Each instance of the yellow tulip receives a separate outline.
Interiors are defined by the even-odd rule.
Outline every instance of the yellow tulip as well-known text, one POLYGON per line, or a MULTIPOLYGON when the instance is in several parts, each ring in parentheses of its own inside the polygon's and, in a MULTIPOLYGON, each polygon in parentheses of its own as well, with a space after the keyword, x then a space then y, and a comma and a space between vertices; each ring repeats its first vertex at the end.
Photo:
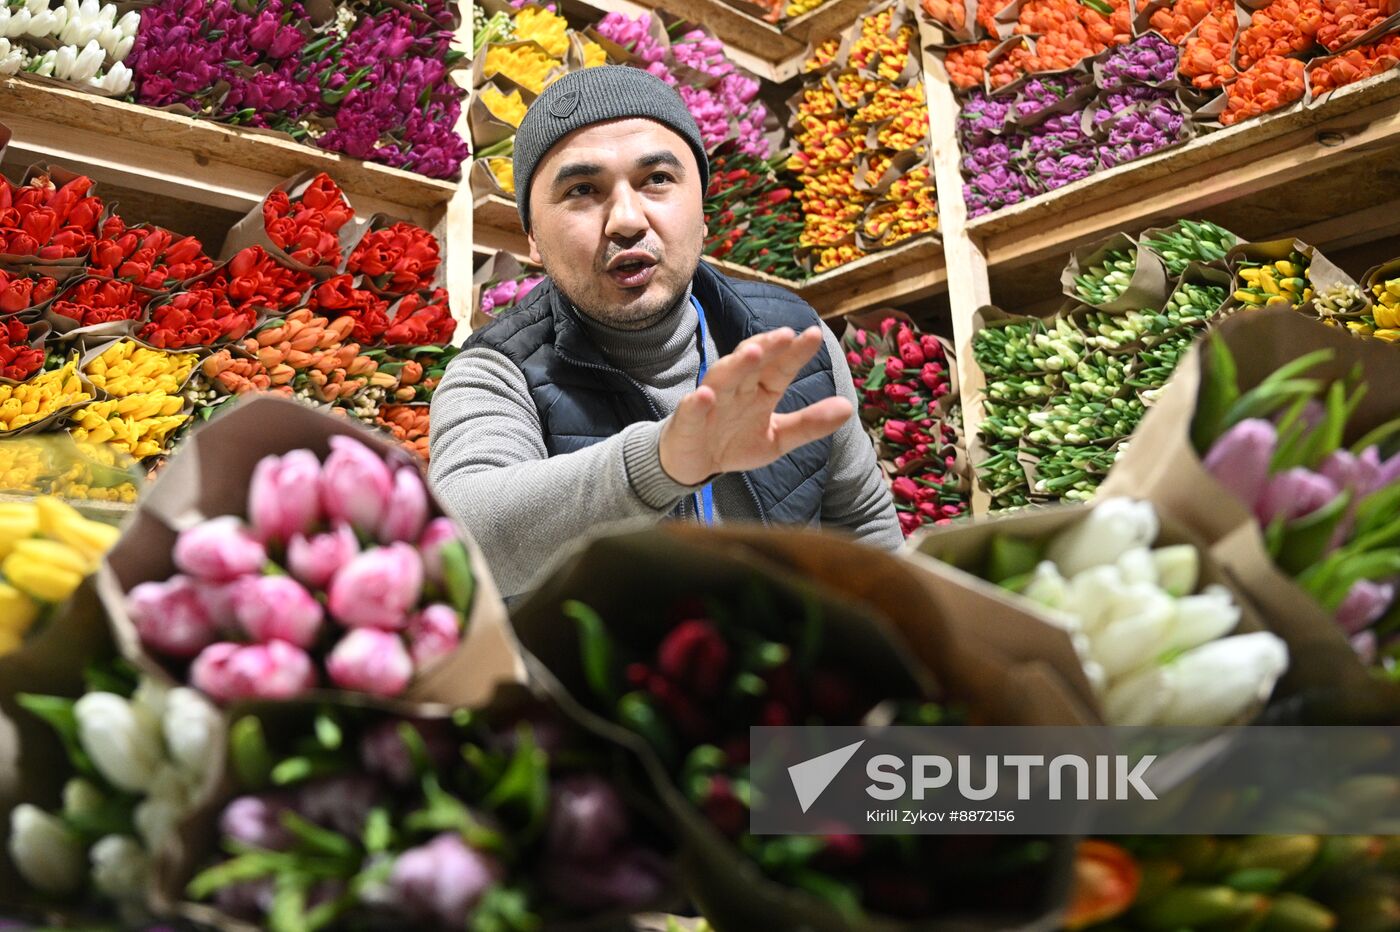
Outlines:
POLYGON ((19 649, 23 639, 21 635, 6 629, 0 628, 0 656, 11 653, 19 649))
POLYGON ((50 544, 55 548, 67 550, 74 559, 78 555, 64 545, 35 539, 21 542, 0 564, 0 568, 10 585, 41 601, 57 603, 68 599, 81 583, 85 572, 72 569, 73 562, 57 563, 47 558, 50 548, 38 549, 28 546, 34 544, 50 544))
POLYGON ((33 502, 9 502, 0 504, 0 560, 8 555, 18 541, 31 537, 39 532, 40 523, 37 509, 33 502))
POLYGON ((33 600, 23 592, 0 580, 0 636, 11 635, 20 639, 28 631, 37 617, 39 609, 33 600))
POLYGON ((56 497, 46 496, 37 501, 41 532, 44 536, 72 547, 94 568, 105 552, 113 546, 119 536, 119 530, 114 526, 88 519, 71 506, 56 497))

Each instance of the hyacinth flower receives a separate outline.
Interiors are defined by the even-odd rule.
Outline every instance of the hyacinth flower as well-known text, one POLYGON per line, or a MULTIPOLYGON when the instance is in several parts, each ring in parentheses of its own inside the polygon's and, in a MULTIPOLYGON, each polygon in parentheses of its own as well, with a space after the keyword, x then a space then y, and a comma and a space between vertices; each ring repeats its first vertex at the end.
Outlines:
POLYGON ((1400 547, 1393 545, 1400 533, 1400 452, 1384 459, 1381 446, 1400 429, 1400 422, 1384 424, 1346 449, 1341 444, 1348 419, 1366 388, 1347 379, 1326 384, 1306 374, 1333 354, 1324 350, 1302 356, 1268 376, 1255 388, 1242 393, 1233 376, 1233 360, 1222 341, 1214 341, 1209 359, 1211 390, 1199 401, 1192 437, 1208 471, 1255 515, 1272 561, 1333 616, 1364 659, 1374 658, 1377 645, 1386 671, 1393 677, 1400 654, 1400 638, 1392 622, 1382 620, 1394 603, 1395 582, 1400 579, 1400 547), (1249 411, 1254 417, 1232 417, 1231 412, 1249 411), (1320 415, 1316 413, 1318 400, 1326 398, 1320 415))

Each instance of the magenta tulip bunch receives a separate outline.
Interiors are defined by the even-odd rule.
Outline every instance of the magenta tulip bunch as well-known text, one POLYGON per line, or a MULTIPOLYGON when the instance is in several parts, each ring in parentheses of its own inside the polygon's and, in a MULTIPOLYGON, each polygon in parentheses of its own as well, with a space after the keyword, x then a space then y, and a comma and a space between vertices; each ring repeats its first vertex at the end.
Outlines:
POLYGON ((473 587, 466 547, 447 518, 431 518, 427 491, 416 465, 392 464, 355 438, 336 436, 324 464, 308 449, 262 458, 252 475, 246 516, 218 515, 181 532, 172 553, 178 573, 165 581, 138 584, 128 595, 128 610, 143 644, 161 658, 189 663, 189 682, 216 700, 287 699, 324 685, 382 696, 402 695, 416 673, 458 649, 473 587))

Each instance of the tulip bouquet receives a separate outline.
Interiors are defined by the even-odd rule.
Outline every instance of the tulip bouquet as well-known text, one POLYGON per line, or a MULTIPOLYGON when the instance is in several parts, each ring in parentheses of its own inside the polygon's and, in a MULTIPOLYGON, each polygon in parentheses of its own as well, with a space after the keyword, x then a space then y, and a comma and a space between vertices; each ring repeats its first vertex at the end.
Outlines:
POLYGON ((1310 258, 1294 249, 1286 258, 1270 261, 1256 260, 1245 258, 1239 262, 1236 272, 1240 283, 1233 296, 1235 300, 1248 307, 1260 307, 1277 304, 1297 307, 1313 299, 1313 289, 1309 278, 1310 258))
POLYGON ((76 444, 68 433, 30 435, 18 438, 0 440, 0 487, 14 493, 49 494, 67 499, 132 503, 138 497, 134 481, 139 481, 139 472, 129 457, 107 448, 76 444))
POLYGON ((58 290, 58 280, 39 271, 10 271, 0 268, 0 316, 20 312, 42 305, 55 295, 58 290))
POLYGON ((108 395, 104 400, 91 402, 73 414, 70 435, 80 444, 106 446, 135 460, 144 460, 167 452, 174 436, 189 420, 182 388, 194 369, 196 358, 192 353, 170 353, 142 346, 130 340, 120 340, 107 348, 84 366, 83 372, 93 386, 108 395))
POLYGON ((1200 22, 1195 33, 1187 38, 1182 50, 1179 72, 1182 76, 1189 79, 1194 87, 1200 89, 1215 89, 1234 81, 1238 73, 1233 63, 1232 56, 1238 25, 1235 5, 1227 0, 1216 0, 1210 11, 1200 22))
POLYGON ((383 696, 402 695, 415 675, 458 648, 475 587, 465 545, 445 517, 430 521, 427 493, 417 467, 391 464, 352 437, 334 436, 324 464, 308 449, 263 458, 253 474, 244 517, 236 514, 213 517, 179 534, 172 554, 178 574, 162 582, 143 582, 128 593, 126 605, 144 645, 156 655, 187 668, 188 681, 221 703, 251 698, 284 699, 302 695, 326 678, 334 687, 383 696))
POLYGON ((11 810, 7 851, 25 884, 45 898, 72 908, 75 902, 89 901, 95 913, 117 911, 128 924, 147 916, 146 897, 153 883, 153 865, 157 852, 172 841, 176 825, 189 814, 210 776, 211 761, 224 739, 224 721, 216 709, 202 695, 188 688, 169 688, 137 673, 121 661, 111 661, 89 668, 86 690, 78 697, 20 694, 19 707, 54 727, 67 753, 68 775, 63 785, 61 811, 51 812, 25 801, 11 810))
POLYGON ((0 33, 6 46, 0 71, 10 74, 23 72, 62 80, 112 96, 125 95, 131 83, 131 71, 124 62, 132 49, 142 20, 139 11, 132 10, 119 17, 117 5, 93 0, 67 0, 60 6, 50 8, 50 0, 25 0, 0 9, 0 33))
POLYGON ((36 374, 44 366, 46 358, 44 350, 34 345, 29 325, 13 317, 0 322, 0 377, 16 382, 21 382, 36 374))
POLYGON ((1400 35, 1392 34, 1377 41, 1347 50, 1338 55, 1317 60, 1309 66, 1308 75, 1310 90, 1313 100, 1332 90, 1385 72, 1400 64, 1400 35))
POLYGON ((1030 0, 1021 4, 1014 29, 1016 34, 1037 36, 1034 51, 1027 60, 1028 72, 1055 71, 1073 67, 1085 59, 1114 46, 1125 44, 1132 38, 1131 11, 1129 3, 1098 0, 1092 3, 1080 3, 1069 0, 1030 0))
POLYGON ((120 217, 113 213, 102 225, 100 238, 94 244, 86 266, 86 273, 92 277, 125 280, 150 291, 161 291, 176 287, 213 270, 214 264, 198 239, 192 236, 179 237, 167 230, 147 225, 128 227, 120 217))
POLYGON ((545 280, 544 274, 528 274, 487 285, 482 289, 479 309, 482 314, 489 318, 494 318, 519 305, 531 291, 545 280))
POLYGON ((1198 591, 1200 555, 1192 543, 1153 548, 1161 527, 1151 503, 1108 498, 1094 505, 1081 519, 1044 541, 1025 540, 1011 531, 993 538, 985 571, 987 578, 1037 604, 1052 622, 1068 631, 1108 724, 1130 726, 1222 726, 1263 705, 1288 664, 1288 651, 1282 639, 1264 630, 1231 635, 1241 625, 1241 610, 1230 590, 1216 583, 1198 591))
POLYGON ((281 185, 273 189, 260 205, 266 237, 294 262, 309 268, 323 267, 340 268, 343 258, 339 236, 341 230, 354 216, 354 211, 338 185, 325 172, 317 174, 293 199, 281 185))
POLYGON ((1191 262, 1206 264, 1222 261, 1231 248, 1239 243, 1239 238, 1231 232, 1208 221, 1183 220, 1174 225, 1144 236, 1141 243, 1158 256, 1171 277, 1180 276, 1191 262))
POLYGON ((1268 57, 1278 58, 1305 51, 1312 46, 1323 21, 1323 5, 1321 0, 1271 0, 1267 4, 1253 12, 1249 23, 1240 33, 1237 40, 1236 61, 1238 67, 1243 70, 1268 57))
POLYGON ((73 358, 54 369, 42 372, 19 384, 0 383, 0 434, 11 432, 39 423, 65 410, 91 401, 94 397, 88 385, 82 380, 77 371, 77 359, 73 358))
POLYGON ((346 268, 348 273, 366 276, 378 290, 391 295, 405 295, 431 289, 441 262, 439 242, 430 232, 412 224, 400 222, 369 232, 363 237, 350 256, 346 268))
POLYGON ((740 151, 731 143, 717 150, 710 158, 710 182, 704 205, 708 235, 705 247, 706 254, 780 277, 795 279, 801 278, 801 269, 792 248, 805 226, 791 184, 777 174, 787 157, 765 161, 740 151))
POLYGON ((0 503, 0 587, 0 655, 16 651, 33 625, 54 606, 66 602, 118 536, 115 527, 86 518, 56 497, 46 496, 32 500, 0 503))
POLYGON ((102 201, 92 194, 93 181, 85 176, 56 175, 40 171, 31 175, 24 185, 17 186, 0 176, 0 240, 0 254, 12 257, 31 257, 42 260, 64 260, 86 257, 95 241, 104 209, 102 201))
POLYGON ((1311 370, 1335 357, 1331 349, 1301 355, 1245 393, 1237 382, 1234 357, 1222 340, 1211 344, 1206 374, 1211 389, 1199 400, 1191 436, 1208 472, 1250 511, 1263 533, 1267 552, 1275 564, 1331 615, 1367 666, 1378 663, 1393 677, 1400 678, 1400 632, 1390 608, 1395 601, 1395 582, 1400 576, 1400 550, 1393 546, 1396 498, 1400 493, 1400 455, 1383 456, 1398 423, 1385 424, 1345 448, 1342 443, 1351 416, 1366 391, 1366 384, 1351 378, 1332 381, 1308 377, 1311 370))
POLYGON ((454 130, 466 92, 452 80, 451 70, 466 54, 452 47, 452 20, 434 19, 389 4, 368 8, 337 4, 332 21, 316 26, 298 0, 271 0, 212 8, 194 0, 160 0, 143 10, 141 28, 129 58, 136 102, 160 107, 178 105, 216 120, 277 130, 321 148, 439 178, 456 178, 469 149, 454 130))
POLYGON ((944 65, 952 85, 961 91, 970 91, 983 86, 986 80, 990 56, 1000 43, 996 40, 987 40, 982 42, 958 46, 947 51, 944 55, 944 65))
POLYGON ((64 290, 53 302, 50 308, 51 314, 65 319, 70 327, 86 327, 108 323, 139 320, 152 297, 130 281, 96 278, 86 278, 64 290))
POLYGON ((418 456, 425 462, 430 461, 430 414, 428 405, 418 404, 390 404, 381 406, 375 424, 388 432, 406 449, 418 456))
POLYGON ((380 372, 397 380, 398 387, 393 391, 392 401, 407 405, 428 403, 445 372, 447 366, 460 351, 458 347, 446 345, 404 346, 392 346, 366 352, 376 363, 380 372))
POLYGON ((547 706, 463 711, 450 717, 421 717, 339 706, 312 708, 296 704, 252 710, 236 718, 230 730, 229 751, 234 796, 218 804, 218 832, 227 855, 207 857, 210 864, 189 880, 185 891, 193 900, 210 900, 222 918, 251 922, 273 930, 407 923, 425 929, 526 929, 653 906, 670 884, 670 865, 643 821, 604 774, 607 758, 569 731, 547 706))
POLYGON ((906 537, 925 524, 947 524, 968 511, 967 484, 957 465, 958 431, 943 415, 951 395, 951 362, 941 342, 931 334, 919 333, 909 324, 891 315, 881 320, 878 331, 851 325, 842 339, 855 385, 862 396, 861 415, 888 471, 901 527, 906 537))
POLYGON ((1375 299, 1372 317, 1367 324, 1358 325, 1348 324, 1355 332, 1360 332, 1392 343, 1400 341, 1400 275, 1379 274, 1374 276, 1374 282, 1370 288, 1375 299))
POLYGON ((1213 5, 1212 0, 1171 0, 1153 11, 1149 18, 1149 26, 1175 46, 1181 46, 1192 31, 1211 11, 1213 5))
POLYGON ((1250 118, 1285 107, 1302 99, 1305 92, 1305 64, 1296 58, 1268 55, 1259 59, 1240 73, 1238 79, 1225 87, 1227 104, 1219 118, 1221 125, 1229 126, 1250 118))

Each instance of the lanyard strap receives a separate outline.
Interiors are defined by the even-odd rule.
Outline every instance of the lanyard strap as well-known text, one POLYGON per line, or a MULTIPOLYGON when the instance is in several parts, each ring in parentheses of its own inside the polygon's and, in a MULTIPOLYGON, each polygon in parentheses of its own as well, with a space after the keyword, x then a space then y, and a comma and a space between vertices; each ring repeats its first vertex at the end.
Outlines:
MULTIPOLYGON (((707 330, 705 313, 698 299, 692 294, 690 300, 697 313, 698 321, 698 345, 700 360, 696 386, 700 387, 707 373, 707 354, 706 350, 707 330)), ((696 493, 692 493, 693 506, 698 519, 706 525, 713 525, 713 495, 712 484, 708 482, 696 493)))

